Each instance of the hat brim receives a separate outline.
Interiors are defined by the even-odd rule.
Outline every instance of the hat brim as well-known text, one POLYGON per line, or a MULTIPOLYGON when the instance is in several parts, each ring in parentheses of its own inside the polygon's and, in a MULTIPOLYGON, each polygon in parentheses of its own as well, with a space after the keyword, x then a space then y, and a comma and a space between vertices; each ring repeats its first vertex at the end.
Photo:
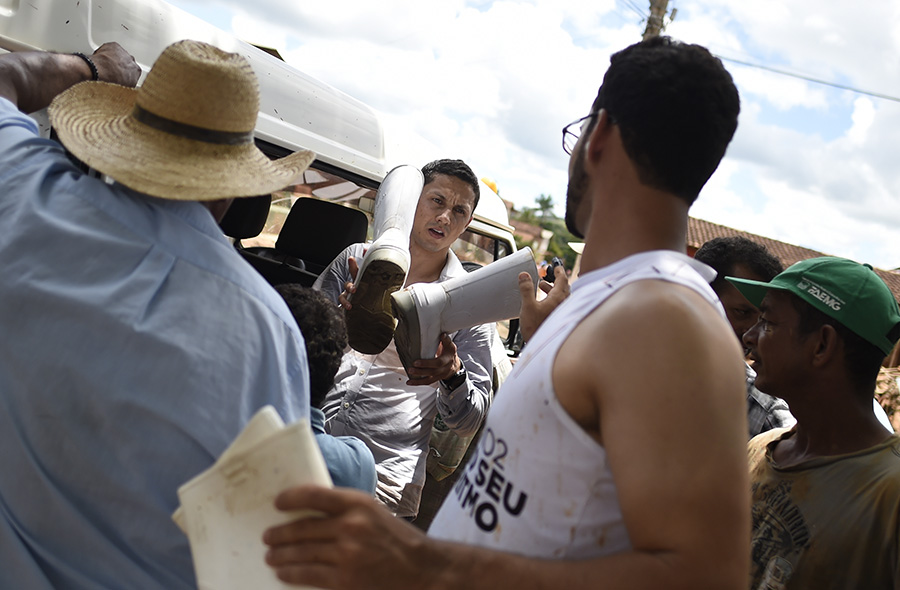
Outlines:
POLYGON ((770 283, 725 276, 726 280, 733 284, 744 297, 754 306, 759 307, 769 289, 782 289, 778 286, 770 283))
POLYGON ((276 160, 270 160, 253 144, 235 146, 214 144, 184 138, 154 129, 136 121, 131 115, 138 90, 113 84, 98 82, 86 82, 74 86, 56 97, 49 110, 51 122, 64 146, 85 164, 134 190, 156 197, 175 200, 205 201, 270 193, 291 185, 309 166, 315 158, 315 154, 305 149, 276 160))

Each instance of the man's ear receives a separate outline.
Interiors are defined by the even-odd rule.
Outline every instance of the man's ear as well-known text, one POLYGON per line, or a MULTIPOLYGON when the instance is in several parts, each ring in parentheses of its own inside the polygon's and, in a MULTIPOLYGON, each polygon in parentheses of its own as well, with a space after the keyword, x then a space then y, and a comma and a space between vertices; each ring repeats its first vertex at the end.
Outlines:
POLYGON ((585 146, 586 156, 592 159, 599 155, 605 147, 613 128, 612 120, 608 112, 604 109, 599 109, 597 116, 596 121, 586 139, 587 145, 585 146))
POLYGON ((843 355, 843 342, 834 327, 826 324, 820 327, 815 333, 809 336, 815 339, 812 361, 815 367, 823 367, 841 359, 843 355))

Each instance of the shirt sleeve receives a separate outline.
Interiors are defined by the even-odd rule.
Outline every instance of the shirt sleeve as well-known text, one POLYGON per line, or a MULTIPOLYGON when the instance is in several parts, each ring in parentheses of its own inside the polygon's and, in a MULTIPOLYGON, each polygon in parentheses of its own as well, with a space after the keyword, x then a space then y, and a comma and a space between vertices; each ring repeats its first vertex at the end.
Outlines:
POLYGON ((364 251, 364 244, 352 244, 343 250, 328 266, 319 276, 313 284, 313 288, 322 292, 330 299, 338 304, 339 296, 344 290, 344 284, 352 279, 349 269, 348 260, 351 257, 355 257, 360 262, 364 251))
POLYGON ((471 436, 478 430, 490 406, 492 395, 492 369, 491 348, 492 328, 489 324, 458 331, 453 339, 457 347, 457 354, 465 367, 466 377, 464 382, 451 391, 441 382, 438 387, 438 409, 445 424, 459 436, 471 436))
POLYGON ((374 495, 377 479, 375 463, 372 452, 361 439, 350 436, 333 436, 323 433, 317 433, 316 438, 335 486, 342 487, 351 487, 374 495))
MULTIPOLYGON (((61 163, 67 164, 63 149, 57 142, 41 138, 38 125, 35 120, 19 111, 14 104, 7 99, 0 97, 0 155, 0 176, 6 184, 11 176, 31 177, 32 171, 25 166, 26 158, 31 158, 31 162, 47 162, 46 158, 51 154, 61 163)), ((6 194, 12 191, 1 191, 6 194)))

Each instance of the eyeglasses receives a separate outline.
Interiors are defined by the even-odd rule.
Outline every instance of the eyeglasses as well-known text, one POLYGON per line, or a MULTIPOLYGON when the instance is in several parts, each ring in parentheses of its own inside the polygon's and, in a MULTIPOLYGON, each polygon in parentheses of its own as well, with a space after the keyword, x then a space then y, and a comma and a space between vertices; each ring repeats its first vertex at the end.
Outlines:
POLYGON ((593 112, 565 126, 562 131, 562 147, 566 154, 571 155, 582 131, 582 123, 587 120, 597 116, 598 112, 593 112))

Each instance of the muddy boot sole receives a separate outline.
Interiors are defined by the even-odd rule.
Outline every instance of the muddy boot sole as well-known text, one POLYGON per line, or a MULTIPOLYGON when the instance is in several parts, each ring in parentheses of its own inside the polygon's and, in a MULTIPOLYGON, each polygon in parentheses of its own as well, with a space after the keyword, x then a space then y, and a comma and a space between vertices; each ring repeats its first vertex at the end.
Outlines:
POLYGON ((346 317, 349 345, 355 350, 364 354, 377 354, 383 351, 390 343, 393 337, 396 323, 391 306, 391 294, 403 287, 406 277, 406 271, 401 264, 389 259, 370 261, 356 285, 356 291, 350 300, 352 307, 346 311, 346 317))
POLYGON ((394 315, 397 319, 397 324, 393 336, 397 352, 403 366, 410 378, 409 369, 415 361, 421 358, 421 344, 420 327, 417 310, 413 296, 408 290, 393 293, 391 300, 394 315))

